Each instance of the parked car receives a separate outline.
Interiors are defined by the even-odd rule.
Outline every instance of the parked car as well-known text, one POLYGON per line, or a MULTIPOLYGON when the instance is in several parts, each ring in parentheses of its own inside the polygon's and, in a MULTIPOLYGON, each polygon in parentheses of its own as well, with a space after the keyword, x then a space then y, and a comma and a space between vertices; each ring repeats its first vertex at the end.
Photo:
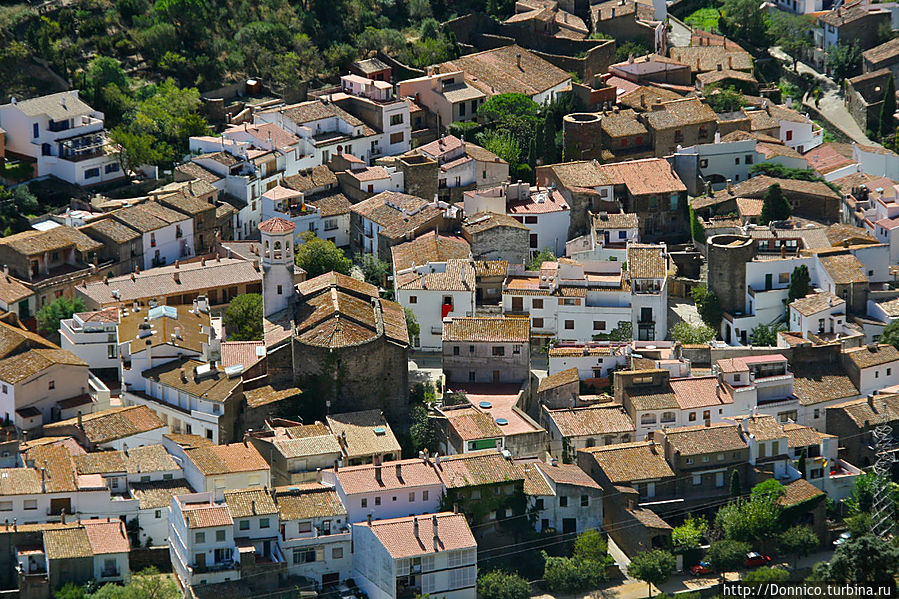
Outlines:
POLYGON ((847 542, 851 539, 851 533, 847 532, 842 532, 837 539, 833 541, 833 546, 838 547, 847 542))
POLYGON ((771 562, 771 556, 763 555, 757 552, 751 552, 747 554, 745 562, 745 566, 750 568, 755 567, 762 566, 766 565, 771 562))
POLYGON ((697 564, 690 567, 690 573, 694 576, 706 575, 712 573, 709 562, 702 561, 697 564))

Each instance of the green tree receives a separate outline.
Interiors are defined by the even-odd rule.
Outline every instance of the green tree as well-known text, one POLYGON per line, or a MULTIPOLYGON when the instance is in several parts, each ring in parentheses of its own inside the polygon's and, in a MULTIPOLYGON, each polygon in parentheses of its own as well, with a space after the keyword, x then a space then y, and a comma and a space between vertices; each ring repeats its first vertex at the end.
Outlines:
POLYGON ((167 147, 158 145, 158 140, 150 134, 132 132, 123 127, 115 127, 110 132, 110 138, 116 148, 123 172, 130 173, 136 171, 140 166, 160 164, 168 154, 167 147))
POLYGON ((747 103, 743 93, 732 86, 724 86, 712 85, 706 90, 705 95, 709 106, 717 113, 722 113, 739 111, 747 103))
POLYGON ((558 150, 556 142, 556 136, 557 128, 556 123, 550 114, 546 114, 542 127, 543 138, 542 142, 543 146, 543 165, 555 164, 558 160, 558 150))
POLYGON ((899 349, 899 320, 893 320, 885 327, 879 339, 879 343, 888 344, 893 346, 899 349))
POLYGON ((555 593, 577 593, 594 589, 607 580, 606 569, 609 560, 598 561, 591 559, 584 559, 554 556, 550 556, 543 552, 544 570, 543 578, 548 588, 555 593))
POLYGON ((719 573, 720 578, 723 582, 725 573, 737 570, 744 565, 747 553, 751 550, 751 546, 747 543, 729 539, 724 539, 711 544, 706 556, 712 569, 719 573))
POLYGON ((85 593, 83 587, 72 582, 68 582, 58 590, 54 592, 54 599, 85 599, 85 593))
POLYGON ((685 321, 681 321, 674 326, 671 333, 672 339, 682 344, 705 344, 713 340, 716 336, 716 331, 704 323, 694 324, 685 321))
POLYGON ((752 488, 750 494, 751 498, 767 498, 778 499, 784 496, 786 492, 784 485, 777 480, 772 478, 757 484, 752 488))
POLYGON ((829 50, 825 60, 825 64, 834 80, 839 81, 851 78, 861 73, 862 63, 862 57, 861 50, 857 44, 840 42, 829 50))
POLYGON ((381 260, 376 256, 372 254, 363 254, 358 259, 357 264, 361 270, 366 282, 380 288, 385 287, 387 276, 391 273, 391 268, 389 264, 381 260))
POLYGON ((332 271, 349 276, 353 261, 346 257, 342 249, 338 248, 333 242, 324 240, 317 237, 312 232, 306 232, 303 238, 305 243, 297 244, 296 249, 295 261, 297 265, 305 270, 309 279, 332 271))
POLYGON ((773 43, 778 46, 793 59, 793 69, 798 71, 798 61, 802 59, 806 51, 813 47, 813 20, 806 15, 798 15, 782 11, 773 11, 770 15, 770 21, 769 32, 773 39, 773 43))
POLYGON ((797 299, 805 297, 811 291, 810 282, 810 275, 808 267, 805 265, 796 266, 791 275, 788 292, 788 305, 797 299))
POLYGON ((780 583, 787 582, 790 577, 790 572, 782 568, 764 566, 746 573, 742 579, 742 583, 747 584, 755 584, 759 585, 767 583, 780 583))
POLYGON ((767 46, 767 35, 765 17, 765 11, 759 10, 759 6, 755 0, 724 0, 722 8, 722 17, 729 35, 738 40, 762 47, 767 46))
POLYGON ((552 250, 548 248, 545 248, 534 256, 527 264, 526 270, 535 271, 540 270, 543 262, 545 261, 554 262, 557 258, 552 250))
POLYGON ((429 416, 427 407, 420 403, 413 406, 410 413, 410 418, 411 422, 409 431, 415 450, 418 451, 430 447, 435 447, 435 434, 432 420, 429 416))
POLYGON ((428 0, 408 0, 408 6, 409 16, 415 20, 420 21, 432 16, 432 11, 430 3, 428 0))
POLYGON ((671 541, 672 543, 672 548, 675 553, 683 553, 699 548, 705 535, 708 530, 708 521, 702 516, 695 517, 691 516, 687 516, 683 524, 673 528, 671 541))
POLYGON ((766 192, 763 199, 763 204, 760 218, 760 222, 766 225, 772 221, 779 221, 788 219, 792 213, 792 209, 779 184, 773 183, 766 192))
POLYGON ((430 18, 426 18, 421 23, 419 27, 419 34, 422 39, 439 39, 440 31, 440 24, 436 19, 430 18))
POLYGON ((630 56, 638 57, 650 54, 652 51, 645 43, 640 40, 629 40, 617 45, 615 58, 616 62, 623 62, 629 60, 630 56))
POLYGON ((850 516, 854 516, 862 514, 868 514, 872 511, 875 493, 883 486, 888 484, 891 488, 891 494, 893 499, 894 507, 899 509, 899 485, 892 483, 889 479, 872 472, 867 472, 862 474, 855 479, 851 493, 844 501, 850 516))
POLYGON ((777 336, 778 332, 786 330, 786 326, 782 324, 768 325, 770 324, 760 323, 750 331, 750 340, 752 345, 766 347, 773 347, 777 345, 777 336))
POLYGON ((530 117, 536 119, 540 106, 528 96, 520 93, 505 93, 495 95, 478 107, 477 116, 482 123, 493 123, 509 117, 530 117))
POLYGON ((478 144, 509 163, 510 168, 518 167, 521 155, 521 147, 515 138, 507 131, 499 131, 493 130, 478 134, 478 144))
POLYGON ((896 128, 893 116, 896 110, 895 82, 893 77, 888 77, 882 105, 879 117, 879 134, 881 138, 886 138, 896 133, 896 128))
POLYGON ((638 554, 634 556, 627 568, 627 574, 634 578, 647 582, 649 589, 649 597, 653 596, 652 587, 660 585, 669 579, 676 566, 676 559, 670 552, 659 549, 652 549, 638 554))
POLYGON ((601 562, 605 562, 608 558, 608 548, 606 540, 600 532, 592 528, 586 530, 578 535, 575 541, 573 549, 573 555, 574 559, 591 560, 601 562))
POLYGON ((420 326, 414 313, 410 308, 404 306, 404 311, 410 345, 420 335, 420 326))
POLYGON ((497 570, 482 573, 478 578, 477 585, 478 595, 483 599, 528 599, 530 592, 530 586, 528 582, 520 576, 516 574, 497 570))
POLYGON ((796 525, 783 532, 780 536, 780 545, 783 551, 794 556, 793 567, 795 568, 799 559, 808 555, 820 546, 820 541, 815 533, 810 527, 801 525, 796 525))
POLYGON ((899 573, 899 547, 872 534, 865 534, 840 545, 836 550, 826 569, 826 578, 827 582, 886 585, 895 591, 895 578, 899 573))
POLYGON ((224 314, 223 323, 231 341, 250 341, 263 339, 263 298, 261 294, 251 293, 237 296, 229 304, 224 314))
POLYGON ((689 208, 690 216, 691 235, 693 240, 699 243, 705 243, 706 239, 706 235, 705 228, 701 220, 695 212, 692 207, 689 208))
POLYGON ((43 307, 37 312, 36 316, 39 332, 46 336, 55 336, 59 330, 60 320, 71 318, 73 314, 84 311, 85 307, 83 300, 78 297, 70 298, 65 296, 61 296, 43 307))
POLYGON ((716 331, 719 329, 723 314, 717 294, 706 286, 702 285, 696 287, 691 291, 691 295, 695 303, 700 316, 704 323, 716 331))
POLYGON ((739 471, 735 469, 732 472, 730 482, 730 497, 735 498, 742 496, 742 488, 739 471))
POLYGON ((748 542, 755 542, 774 534, 779 530, 779 520, 782 510, 777 497, 771 493, 756 494, 749 499, 739 499, 720 508, 716 515, 715 521, 717 528, 722 531, 726 539, 748 542))

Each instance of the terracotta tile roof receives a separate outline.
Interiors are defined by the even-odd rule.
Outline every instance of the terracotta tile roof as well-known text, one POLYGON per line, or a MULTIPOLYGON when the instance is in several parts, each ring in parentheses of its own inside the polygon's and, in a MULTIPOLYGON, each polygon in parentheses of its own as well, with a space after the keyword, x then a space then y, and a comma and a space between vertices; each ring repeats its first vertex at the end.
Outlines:
POLYGON ((578 371, 575 367, 557 372, 542 379, 538 386, 537 392, 542 393, 561 386, 579 382, 578 371))
MULTIPOLYGON (((82 428, 87 439, 93 444, 102 444, 162 428, 166 426, 151 409, 145 406, 137 406, 119 407, 82 415, 82 428)), ((44 430, 52 435, 57 428, 77 426, 78 417, 45 425, 44 430)))
POLYGON ((351 211, 377 224, 381 227, 378 234, 393 240, 400 240, 408 233, 417 233, 428 227, 437 220, 442 218, 443 210, 436 205, 424 199, 394 191, 385 191, 353 205, 351 211))
POLYGON ((244 390, 244 396, 248 406, 252 408, 257 408, 261 406, 282 401, 288 398, 294 397, 298 397, 302 394, 302 390, 296 387, 288 386, 278 386, 278 388, 271 385, 264 385, 250 390, 244 390))
POLYGON ((130 552, 130 542, 126 536, 124 523, 119 518, 105 518, 103 519, 96 519, 82 520, 80 523, 86 531, 93 555, 100 555, 130 552))
POLYGON ((568 464, 560 463, 550 464, 538 462, 537 467, 551 480, 557 484, 564 484, 596 489, 601 489, 600 485, 595 481, 576 464, 568 464))
POLYGON ((864 265, 859 261, 857 257, 851 254, 845 254, 841 255, 830 255, 818 256, 819 261, 835 284, 867 283, 868 280, 865 274, 864 265))
POLYGON ((724 189, 717 191, 711 196, 703 196, 696 198, 692 201, 692 206, 696 209, 713 206, 739 197, 762 198, 771 186, 775 183, 779 184, 788 199, 793 195, 799 195, 814 196, 826 198, 838 198, 839 194, 835 192, 823 182, 817 181, 804 181, 792 179, 781 179, 763 175, 759 175, 733 185, 731 191, 724 189))
POLYGON ((227 445, 215 445, 199 447, 186 450, 187 459, 205 476, 211 476, 239 472, 268 471, 270 467, 252 444, 234 443, 227 445))
POLYGON ((209 446, 214 444, 212 441, 201 436, 192 434, 165 433, 162 437, 169 439, 182 448, 191 448, 209 446))
POLYGON ((432 464, 421 459, 407 459, 403 460, 386 462, 381 466, 376 466, 372 464, 344 467, 339 468, 335 475, 345 494, 352 495, 377 491, 392 491, 444 484, 432 464), (380 469, 381 481, 376 480, 380 469), (397 476, 397 468, 400 468, 400 477, 397 476))
POLYGON ((801 298, 795 300, 788 306, 804 316, 810 316, 829 309, 844 307, 845 301, 841 298, 829 292, 822 292, 818 293, 813 293, 801 298))
POLYGON ((641 245, 629 245, 627 249, 627 274, 630 279, 645 278, 664 278, 667 273, 667 261, 661 246, 641 245))
POLYGON ((109 323, 118 323, 120 319, 119 316, 119 310, 115 307, 110 307, 95 311, 77 313, 73 315, 84 322, 109 323))
POLYGON ((282 185, 296 191, 307 192, 324 187, 329 187, 337 185, 337 181, 336 174, 329 169, 326 165, 320 165, 315 167, 301 171, 297 174, 286 177, 282 180, 282 185))
POLYGON ((740 435, 739 427, 733 423, 719 422, 708 426, 702 425, 667 428, 662 429, 664 435, 673 448, 683 456, 687 456, 721 452, 742 450, 747 448, 747 444, 740 435))
POLYGON ((837 410, 842 411, 860 428, 899 421, 899 395, 879 395, 871 400, 861 399, 839 404, 828 408, 828 410, 837 410))
POLYGON ((41 494, 42 490, 40 473, 36 470, 32 468, 4 468, 0 470, 0 496, 41 494))
POLYGON ((0 244, 7 246, 13 251, 23 256, 27 256, 74 247, 80 252, 87 252, 96 251, 102 248, 102 243, 95 241, 80 231, 71 227, 61 226, 44 231, 29 230, 0 239, 0 244))
POLYGON ((696 76, 696 80, 706 85, 715 83, 726 80, 737 80, 749 83, 757 84, 757 81, 751 73, 724 68, 722 70, 718 70, 700 73, 696 76))
POLYGON ((651 529, 669 530, 673 528, 653 511, 645 508, 639 508, 637 509, 628 509, 627 511, 644 526, 651 529))
POLYGON ((458 488, 523 481, 524 475, 520 468, 513 462, 507 459, 497 450, 481 451, 442 457, 438 466, 434 461, 434 466, 447 489, 458 488))
POLYGON ((527 343, 530 337, 529 320, 525 319, 501 317, 460 317, 452 319, 444 325, 443 342, 465 341, 527 343))
POLYGON ((555 493, 546 478, 538 467, 536 462, 521 462, 520 466, 524 475, 524 494, 531 496, 554 496, 555 493))
POLYGON ((177 269, 172 265, 159 267, 132 275, 125 275, 79 285, 76 291, 99 305, 129 303, 136 300, 144 301, 150 298, 179 294, 205 293, 210 289, 261 282, 261 273, 250 261, 234 258, 223 258, 214 261, 208 260, 204 266, 201 261, 179 264, 177 269), (179 281, 175 281, 174 275, 177 271, 179 281), (118 293, 118 297, 113 296, 114 291, 118 293))
POLYGON ((504 260, 478 260, 473 262, 475 269, 476 277, 506 277, 508 270, 508 262, 504 260))
POLYGON ((669 163, 663 159, 657 158, 649 158, 618 163, 604 164, 599 166, 606 180, 617 185, 625 185, 631 195, 636 196, 651 194, 666 194, 686 192, 686 187, 673 170, 669 163))
POLYGON ((241 376, 228 376, 223 369, 217 368, 210 370, 208 374, 199 375, 198 369, 202 367, 208 367, 208 364, 196 359, 186 358, 172 360, 154 368, 142 372, 141 376, 148 380, 200 399, 217 403, 222 403, 236 396, 236 392, 242 383, 241 376))
POLYGON ((218 527, 233 526, 233 520, 230 514, 228 507, 223 505, 219 506, 212 504, 204 503, 206 504, 187 504, 182 507, 182 513, 188 529, 194 529, 218 527))
POLYGON ((828 240, 832 245, 837 246, 842 245, 844 241, 849 241, 855 244, 861 242, 880 243, 866 229, 843 223, 836 223, 827 227, 826 234, 828 240))
POLYGON ((715 112, 708 105, 703 103, 697 98, 686 98, 662 103, 664 110, 652 110, 645 115, 646 121, 651 129, 658 130, 671 129, 694 125, 709 124, 715 123, 717 119, 715 112))
POLYGON ((888 364, 899 360, 899 351, 891 345, 885 344, 878 344, 872 349, 868 346, 847 349, 844 352, 849 359, 860 369, 888 364))
POLYGON ((464 238, 453 235, 442 235, 433 230, 411 241, 396 245, 391 248, 394 272, 427 262, 442 262, 452 259, 467 259, 470 255, 470 246, 464 238))
POLYGON ((0 380, 10 384, 16 384, 50 368, 55 365, 62 364, 85 367, 88 365, 67 350, 39 349, 34 349, 0 360, 0 380))
POLYGON ((38 335, 29 331, 21 326, 15 326, 0 320, 0 358, 4 358, 9 355, 23 348, 29 348, 33 347, 42 348, 59 348, 49 341, 38 335))
POLYGON ((502 164, 507 164, 507 162, 492 152, 472 142, 466 142, 466 154, 472 158, 479 162, 488 162, 502 164))
POLYGON ((815 445, 819 445, 823 438, 832 438, 835 436, 822 433, 810 427, 804 426, 794 423, 787 423, 783 425, 783 430, 787 438, 787 443, 789 448, 801 448, 815 445))
POLYGON ((267 490, 258 488, 229 490, 224 491, 224 499, 232 518, 244 518, 259 515, 269 515, 278 513, 278 507, 270 494, 267 490))
POLYGON ((123 452, 119 451, 101 451, 75 456, 73 458, 78 474, 99 474, 126 473, 126 466, 123 452))
POLYGON ((79 486, 73 458, 67 448, 61 445, 41 445, 28 450, 23 458, 27 464, 32 464, 35 469, 46 468, 46 488, 48 493, 65 492, 73 492, 78 490, 79 486))
POLYGON ((220 181, 224 178, 205 167, 193 161, 190 161, 183 164, 177 165, 175 168, 176 173, 181 173, 182 175, 191 179, 201 180, 213 184, 220 181))
POLYGON ((392 453, 399 456, 400 446, 391 428, 380 410, 366 410, 361 411, 329 415, 327 419, 327 424, 332 434, 341 441, 340 446, 347 458, 392 453))
POLYGON ((139 232, 119 222, 112 218, 103 218, 78 228, 90 237, 92 232, 103 238, 108 238, 114 242, 122 244, 138 239, 141 235, 139 232))
POLYGON ((634 442, 590 448, 582 451, 591 454, 608 478, 612 484, 628 483, 656 479, 674 477, 674 473, 665 460, 662 449, 656 446, 651 446, 649 442, 634 442))
POLYGON ((280 515, 282 521, 304 520, 315 518, 339 516, 345 516, 347 512, 334 489, 319 483, 312 483, 301 485, 294 485, 288 488, 277 488, 275 498, 280 515))
POLYGON ((899 38, 894 38, 886 42, 862 53, 864 60, 871 63, 876 67, 881 66, 881 63, 891 64, 899 55, 899 38))
POLYGON ((767 160, 776 157, 787 157, 799 160, 803 158, 797 151, 781 143, 765 142, 760 142, 756 144, 756 151, 765 156, 767 160))
POLYGON ((463 260, 457 259, 451 259, 447 261, 444 269, 433 272, 434 267, 429 268, 422 266, 415 270, 394 275, 397 289, 410 290, 464 291, 475 292, 475 269, 467 258, 463 260))
POLYGON ((344 121, 351 126, 355 127, 363 125, 362 121, 347 112, 335 104, 331 102, 326 103, 320 100, 312 100, 290 105, 263 112, 277 112, 298 125, 301 125, 330 118, 338 118, 344 121))
POLYGON ((785 436, 784 430, 773 415, 758 414, 753 416, 748 416, 734 419, 744 427, 747 433, 754 435, 755 439, 759 441, 766 441, 784 438, 785 436))
POLYGON ((120 318, 118 329, 118 337, 121 343, 130 341, 130 353, 135 354, 146 350, 149 340, 152 347, 167 345, 200 353, 204 343, 208 342, 208 335, 202 331, 211 325, 210 315, 199 311, 193 312, 191 305, 170 306, 162 313, 154 312, 154 317, 150 319, 147 309, 132 311, 127 315, 120 318), (145 319, 149 319, 150 335, 146 335, 146 330, 140 328, 144 325, 145 319))
POLYGON ((625 390, 625 395, 631 402, 637 411, 671 409, 677 409, 679 406, 675 393, 671 390, 670 386, 638 386, 625 390))
POLYGON ((226 130, 223 135, 227 137, 228 134, 244 132, 252 136, 258 144, 266 145, 271 144, 276 148, 284 150, 290 149, 299 142, 299 138, 295 135, 276 124, 272 123, 251 124, 245 123, 241 125, 234 125, 226 130))
POLYGON ((827 174, 841 168, 855 164, 855 162, 852 158, 852 148, 850 144, 825 143, 812 149, 802 156, 808 161, 810 167, 822 174, 827 174))
POLYGON ((750 54, 738 48, 719 46, 689 46, 685 47, 672 47, 669 52, 670 56, 679 62, 690 65, 693 72, 717 71, 719 65, 725 68, 746 71, 753 69, 752 58, 750 54))
POLYGON ((439 65, 441 72, 464 71, 466 82, 482 90, 485 94, 520 93, 530 96, 540 94, 571 79, 571 75, 531 52, 516 45, 511 45, 463 56, 439 65), (516 65, 520 54, 520 67, 516 65))
POLYGON ((359 523, 353 526, 370 528, 378 540, 394 560, 398 559, 460 549, 476 549, 477 545, 464 515, 445 512, 432 515, 412 516, 408 517, 359 523), (414 533, 413 519, 418 520, 419 530, 418 538, 414 533), (436 551, 433 542, 436 533, 438 546, 436 551), (435 531, 432 518, 436 518, 438 524, 435 531))
POLYGON ((509 227, 517 229, 529 230, 529 228, 514 218, 503 214, 481 212, 466 217, 462 225, 463 230, 470 235, 475 235, 481 232, 498 227, 509 227))
POLYGON ((148 233, 168 226, 174 223, 180 223, 186 221, 189 217, 154 202, 145 202, 134 206, 112 211, 109 215, 113 218, 133 229, 142 233, 148 233))
POLYGON ((93 557, 94 553, 87 532, 83 526, 53 530, 47 530, 43 532, 43 540, 44 548, 48 560, 72 559, 93 557))
POLYGON ((819 16, 818 20, 823 23, 838 28, 842 26, 878 13, 882 14, 886 13, 882 8, 876 7, 870 10, 865 5, 857 3, 848 7, 842 7, 838 9, 832 9, 819 16))
POLYGON ((146 473, 180 470, 180 467, 166 450, 161 443, 128 449, 127 456, 125 456, 124 461, 129 474, 146 473))
POLYGON ((738 212, 740 216, 746 218, 759 217, 761 214, 764 202, 762 199, 746 198, 736 198, 738 212))
POLYGON ((615 182, 610 176, 616 173, 607 173, 597 161, 577 161, 552 165, 548 166, 562 186, 570 189, 589 188, 611 185, 615 182))
POLYGON ((775 129, 779 130, 779 122, 775 119, 765 110, 752 110, 744 108, 743 111, 750 120, 750 127, 751 131, 767 131, 775 129))
MULTIPOLYGON (((604 133, 611 138, 617 138, 633 136, 650 135, 648 130, 633 110, 629 109, 602 115, 601 127, 604 133)), ((646 140, 648 143, 649 139, 647 136, 646 140)))
POLYGON ((133 497, 139 501, 140 509, 159 509, 168 507, 171 503, 171 497, 195 493, 186 480, 182 479, 173 479, 171 480, 164 480, 141 483, 137 482, 129 483, 133 497))
POLYGON ((631 433, 635 431, 635 426, 629 415, 620 405, 600 405, 588 407, 548 410, 547 415, 555 424, 563 437, 599 436, 609 434, 631 433))
POLYGON ((342 448, 337 438, 323 425, 309 425, 301 427, 294 427, 289 430, 300 429, 315 429, 315 432, 310 431, 294 438, 277 438, 272 441, 273 446, 286 458, 295 458, 308 456, 331 455, 342 456, 342 448))
POLYGON ((296 228, 296 224, 280 217, 273 217, 259 224, 258 227, 259 231, 270 233, 284 233, 292 231, 296 228))
POLYGON ((810 362, 794 362, 792 366, 794 377, 794 394, 799 400, 800 405, 810 405, 843 398, 847 399, 856 397, 860 394, 858 389, 846 374, 842 367, 837 364, 822 364, 810 362))
POLYGON ((246 369, 255 364, 265 356, 264 348, 265 348, 264 342, 260 341, 229 341, 222 343, 221 351, 222 365, 226 368, 230 366, 241 365, 246 369))
POLYGON ((315 206, 322 217, 326 217, 349 214, 352 204, 342 193, 323 192, 323 193, 307 197, 306 202, 315 206))
POLYGON ((442 410, 441 413, 445 415, 454 434, 463 441, 467 441, 483 439, 499 438, 504 435, 492 417, 470 406, 465 408, 450 410, 442 410))
POLYGON ((694 377, 670 380, 670 386, 681 410, 688 410, 733 403, 733 399, 718 383, 717 376, 707 376, 703 377, 694 377))
MULTIPOLYGON (((651 5, 641 2, 637 2, 633 0, 625 0, 623 3, 619 0, 612 0, 591 6, 591 16, 594 27, 598 22, 635 14, 635 18, 639 20, 650 21, 654 20, 654 12, 651 5)), ((664 59, 664 57, 655 55, 658 59, 664 59)))
POLYGON ((805 479, 799 479, 784 486, 787 493, 778 499, 779 503, 785 507, 793 506, 816 498, 825 494, 805 479))
POLYGON ((625 213, 602 213, 594 215, 593 222, 594 229, 599 230, 622 229, 636 229, 639 225, 639 219, 637 214, 633 213, 625 213))

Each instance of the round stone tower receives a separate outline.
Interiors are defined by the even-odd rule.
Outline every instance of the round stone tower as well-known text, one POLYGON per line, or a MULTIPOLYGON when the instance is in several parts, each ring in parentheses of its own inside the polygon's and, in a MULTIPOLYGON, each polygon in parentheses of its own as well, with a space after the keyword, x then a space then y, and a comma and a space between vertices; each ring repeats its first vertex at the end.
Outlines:
POLYGON ((587 160, 597 159, 601 158, 602 113, 573 113, 563 117, 562 128, 564 155, 564 161, 587 160))
POLYGON ((715 292, 718 297, 722 310, 732 314, 745 311, 746 295, 746 275, 745 264, 753 259, 756 245, 754 239, 749 236, 730 234, 721 234, 709 237, 707 247, 708 279, 709 289, 715 292))

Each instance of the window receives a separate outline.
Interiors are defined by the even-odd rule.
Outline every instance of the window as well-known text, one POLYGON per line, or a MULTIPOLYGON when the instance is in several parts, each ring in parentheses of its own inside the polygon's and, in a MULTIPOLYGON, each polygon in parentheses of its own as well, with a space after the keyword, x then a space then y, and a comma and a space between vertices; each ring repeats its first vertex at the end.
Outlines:
POLYGON ((243 520, 239 521, 239 530, 243 531, 251 529, 250 528, 250 524, 249 520, 243 520))
POLYGON ((389 139, 391 144, 403 143, 404 139, 404 133, 402 132, 391 133, 389 139))
POLYGON ((786 133, 786 141, 791 141, 792 139, 793 133, 791 130, 787 130, 786 133))
POLYGON ((35 138, 39 137, 39 124, 37 123, 33 123, 33 137, 35 138))
POLYGON ((362 508, 366 508, 367 506, 367 498, 362 498, 361 501, 361 506, 362 508))
POLYGON ((655 414, 647 413, 641 415, 641 424, 645 425, 650 424, 656 424, 656 418, 655 414))
POLYGON ((492 355, 495 356, 504 356, 505 347, 503 346, 495 346, 493 347, 492 348, 492 355))
POLYGON ((685 462, 687 465, 692 465, 694 462, 693 458, 687 458, 686 457, 685 462))
POLYGON ((154 517, 156 519, 161 519, 161 510, 155 510, 154 517))
POLYGON ((815 469, 811 469, 809 475, 811 479, 823 478, 823 469, 821 468, 813 468, 815 469))
POLYGON ((593 321, 593 329, 596 330, 604 330, 606 329, 606 325, 605 321, 593 321))
POLYGON ((699 164, 700 168, 707 168, 708 166, 708 159, 700 159, 699 164))
POLYGON ((536 298, 532 300, 532 309, 543 309, 544 305, 544 300, 541 298, 536 298))
POLYGON ((886 371, 886 376, 890 376, 891 374, 891 368, 887 368, 886 371))
POLYGON ((282 290, 282 285, 277 285, 277 293, 278 295, 282 295, 283 291, 282 290))
POLYGON ((380 496, 376 496, 375 499, 375 504, 376 506, 380 506, 381 504, 381 498, 380 496))
POLYGON ((710 410, 704 410, 703 413, 702 418, 703 416, 703 420, 709 420, 710 418, 710 410))
POLYGON ((717 460, 719 461, 723 461, 725 458, 725 454, 721 453, 717 454, 717 460))
POLYGON ((567 507, 568 503, 568 499, 567 496, 562 495, 564 496, 559 496, 559 503, 560 507, 567 507))
POLYGON ((105 167, 105 173, 108 174, 114 173, 119 171, 119 164, 117 163, 110 163, 112 164, 107 164, 105 167))
POLYGON ((55 389, 55 382, 56 381, 52 380, 48 382, 48 389, 51 390, 55 389))
POLYGON ((37 500, 35 499, 27 499, 25 500, 24 501, 24 506, 23 506, 25 510, 36 510, 37 508, 37 500))
POLYGON ((296 564, 310 563, 316 561, 316 553, 314 549, 309 549, 304 548, 300 549, 294 549, 293 554, 293 563, 296 564))
POLYGON ((399 125, 403 123, 404 121, 403 115, 404 114, 401 113, 397 114, 391 115, 390 120, 390 125, 393 126, 399 125))
POLYGON ((302 534, 304 533, 308 533, 312 532, 312 521, 302 522, 298 523, 298 532, 302 534))
POLYGON ((270 519, 268 518, 261 518, 259 521, 259 526, 261 529, 265 529, 270 527, 270 519))
POLYGON ((117 349, 116 345, 108 345, 107 348, 107 358, 110 359, 115 359, 117 356, 117 349))
POLYGON ((532 232, 529 236, 529 247, 532 249, 537 249, 538 247, 538 238, 537 234, 533 233, 532 232))
POLYGON ((453 355, 456 356, 460 355, 460 347, 458 346, 454 346, 453 349, 453 355))
POLYGON ((425 490, 426 491, 422 491, 422 499, 423 501, 427 501, 429 497, 429 491, 425 490))
POLYGON ((409 495, 409 502, 415 502, 415 492, 410 492, 409 495))
POLYGON ((710 461, 710 457, 708 456, 703 456, 702 458, 702 462, 704 463, 708 463, 710 461))
POLYGON ((661 419, 661 423, 670 423, 675 421, 676 417, 675 413, 670 411, 662 412, 661 419))
POLYGON ((532 321, 532 326, 535 328, 539 329, 544 327, 544 319, 542 318, 533 318, 532 321))
POLYGON ((172 480, 173 478, 173 474, 169 473, 165 474, 163 474, 163 480, 172 480))
POLYGON ((702 475, 700 474, 694 474, 692 480, 693 480, 693 484, 694 486, 698 486, 702 484, 702 475))
POLYGON ((740 157, 736 157, 735 160, 735 165, 739 165, 740 163, 740 157))
POLYGON ((535 508, 540 511, 544 510, 544 499, 540 498, 539 498, 535 500, 535 508))
POLYGON ((469 371, 469 375, 468 376, 469 382, 474 382, 476 377, 474 371, 469 371))
POLYGON ((820 409, 816 408, 814 411, 813 417, 817 420, 820 416, 820 409))
POLYGON ((564 323, 564 328, 567 330, 573 330, 574 328, 574 321, 572 320, 565 320, 564 323))
POLYGON ((119 486, 119 482, 118 478, 111 478, 111 488, 118 488, 119 486))
POLYGON ((217 530, 216 533, 216 541, 219 542, 224 542, 226 537, 225 530, 217 530))
POLYGON ((741 380, 741 374, 737 373, 735 374, 734 375, 734 381, 736 382, 740 382, 741 380))
POLYGON ((142 476, 141 477, 141 481, 139 481, 143 483, 150 482, 151 478, 149 475, 144 475, 142 476))
POLYGON ((781 284, 788 284, 790 279, 790 273, 788 272, 782 272, 784 273, 779 273, 778 278, 778 282, 781 284))
POLYGON ((199 532, 195 533, 195 543, 205 543, 205 533, 203 532, 199 532))
POLYGON ((679 207, 679 198, 678 194, 671 194, 670 199, 670 211, 677 211, 679 207))
POLYGON ((341 547, 334 547, 336 548, 332 548, 332 559, 342 559, 343 557, 343 548, 341 547))
POLYGON ((460 102, 459 105, 459 116, 465 116, 466 114, 466 105, 464 102, 460 102))
POLYGON ((98 167, 94 168, 86 169, 84 173, 84 178, 87 179, 95 178, 100 176, 100 172, 98 167))
POLYGON ((747 154, 744 161, 746 165, 752 165, 754 160, 754 159, 753 155, 749 154, 747 154))
POLYGON ((524 221, 525 224, 537 224, 538 221, 537 216, 525 216, 524 221))
POLYGON ((581 507, 588 507, 589 505, 589 496, 587 495, 581 495, 581 499, 580 503, 581 507))

